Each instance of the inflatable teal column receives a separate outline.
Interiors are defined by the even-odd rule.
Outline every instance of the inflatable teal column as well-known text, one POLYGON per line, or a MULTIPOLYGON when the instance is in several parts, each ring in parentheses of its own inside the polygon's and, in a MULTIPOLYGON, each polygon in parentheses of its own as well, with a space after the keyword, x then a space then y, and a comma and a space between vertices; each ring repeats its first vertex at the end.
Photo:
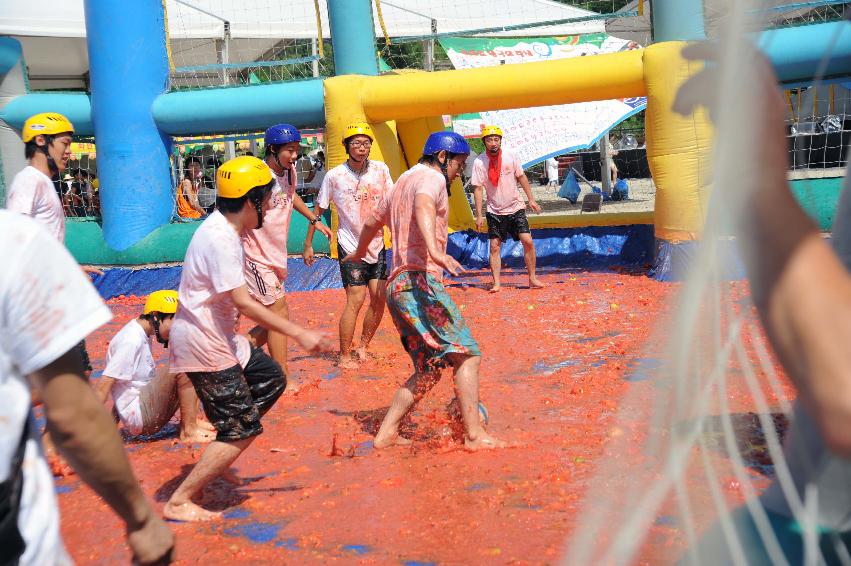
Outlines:
POLYGON ((152 115, 152 103, 168 89, 169 67, 166 45, 165 18, 162 0, 137 0, 126 2, 111 0, 84 0, 91 89, 92 114, 97 152, 97 171, 99 179, 104 239, 111 248, 121 250, 128 248, 160 226, 169 222, 174 206, 169 160, 172 139, 159 131, 152 115))
POLYGON ((335 64, 335 75, 357 74, 362 75, 378 75, 378 66, 374 35, 374 24, 372 14, 372 0, 328 0, 327 4, 335 64))
POLYGON ((654 43, 665 41, 691 41, 702 40, 706 38, 705 31, 703 7, 703 0, 654 0, 651 5, 651 15, 653 38, 654 43))

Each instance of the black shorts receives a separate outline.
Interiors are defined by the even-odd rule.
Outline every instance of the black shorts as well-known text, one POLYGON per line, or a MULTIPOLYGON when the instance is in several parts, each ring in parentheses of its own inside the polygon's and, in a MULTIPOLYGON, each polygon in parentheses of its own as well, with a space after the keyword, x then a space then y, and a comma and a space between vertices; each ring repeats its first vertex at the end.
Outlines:
POLYGON ((93 368, 86 348, 85 340, 83 340, 73 347, 73 350, 78 352, 81 355, 83 367, 86 372, 91 372, 93 368))
POLYGON ((382 249, 375 264, 366 263, 365 261, 349 262, 343 262, 342 260, 347 254, 338 243, 338 256, 340 260, 340 270, 342 282, 344 287, 355 286, 366 286, 370 280, 387 280, 387 267, 386 250, 382 249))
POLYGON ((259 348, 253 348, 249 362, 244 369, 238 364, 223 370, 212 372, 188 372, 187 374, 196 391, 208 418, 217 431, 216 441, 232 442, 261 434, 263 430, 260 419, 283 393, 286 386, 286 378, 280 365, 259 348))
POLYGON ((502 241, 506 241, 510 235, 515 240, 519 240, 519 235, 525 233, 530 233, 528 221, 524 208, 514 213, 506 215, 498 215, 487 212, 486 217, 488 228, 488 235, 489 239, 498 239, 502 241))

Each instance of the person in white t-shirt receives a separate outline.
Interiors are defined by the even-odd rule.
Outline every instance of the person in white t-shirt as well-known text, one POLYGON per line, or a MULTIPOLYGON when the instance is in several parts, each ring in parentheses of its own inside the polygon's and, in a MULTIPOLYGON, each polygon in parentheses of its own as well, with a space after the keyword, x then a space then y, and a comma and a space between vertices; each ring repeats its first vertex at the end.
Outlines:
POLYGON ((476 228, 481 231, 484 226, 484 219, 482 215, 482 191, 486 191, 487 199, 486 217, 490 247, 490 264, 493 280, 493 284, 489 291, 495 293, 501 290, 500 274, 501 270, 501 243, 510 237, 520 242, 524 249, 524 257, 528 273, 530 289, 541 288, 545 286, 536 276, 536 253, 525 210, 526 206, 521 197, 518 188, 518 182, 527 196, 529 208, 535 213, 540 213, 542 209, 535 200, 527 177, 518 158, 512 153, 502 149, 502 130, 497 126, 485 126, 482 131, 482 138, 486 150, 474 162, 471 184, 473 185, 476 214, 476 228))
MULTIPOLYGON (((394 185, 388 168, 383 162, 367 159, 375 136, 368 123, 359 122, 348 125, 342 141, 348 155, 347 161, 329 171, 324 178, 317 200, 315 212, 318 216, 334 202, 338 214, 337 249, 343 286, 346 292, 346 304, 339 323, 340 354, 339 365, 344 368, 353 368, 366 358, 368 346, 382 319, 386 303, 385 292, 387 276, 387 262, 383 234, 376 235, 370 246, 369 253, 359 262, 342 262, 343 258, 356 249, 363 225, 394 185), (369 306, 363 320, 360 344, 353 352, 352 348, 358 315, 369 292, 369 306)), ((308 267, 314 263, 312 243, 314 231, 311 225, 306 236, 303 255, 308 267)))
POLYGON ((262 227, 263 216, 272 208, 271 195, 276 182, 268 166, 256 157, 242 156, 226 162, 217 171, 217 208, 197 229, 186 252, 179 289, 179 307, 170 330, 170 372, 185 372, 194 386, 206 414, 217 431, 216 440, 207 447, 196 465, 170 498, 163 511, 166 518, 184 521, 209 520, 220 516, 193 503, 191 498, 213 479, 223 475, 231 481, 239 481, 229 473, 229 467, 263 430, 260 420, 282 394, 286 386, 286 378, 280 365, 257 347, 252 348, 247 338, 236 331, 240 313, 263 327, 294 338, 309 353, 331 349, 333 342, 322 333, 302 328, 265 307, 249 295, 243 270, 245 260, 241 236, 247 231, 262 227))
POLYGON ((185 373, 171 373, 167 367, 157 370, 150 343, 151 336, 168 348, 171 327, 178 305, 178 292, 170 290, 160 290, 149 295, 143 309, 143 314, 127 323, 111 340, 107 351, 105 368, 95 387, 104 403, 111 397, 119 417, 126 430, 134 436, 155 434, 180 410, 180 430, 179 437, 182 442, 208 442, 213 439, 212 426, 198 417, 198 398, 191 383, 185 373))
POLYGON ((66 249, 57 243, 55 236, 30 219, 0 209, 0 253, 4 266, 0 273, 0 399, 0 520, 0 563, 32 566, 72 564, 60 537, 59 514, 52 479, 31 412, 31 388, 44 403, 47 428, 54 433, 55 445, 83 480, 124 520, 128 545, 139 563, 168 564, 175 538, 153 509, 134 477, 117 430, 86 380, 80 354, 73 346, 110 319, 112 315, 66 249))
POLYGON ((546 170, 548 182, 548 186, 553 187, 559 187, 559 164, 557 158, 554 156, 552 156, 546 160, 546 170))

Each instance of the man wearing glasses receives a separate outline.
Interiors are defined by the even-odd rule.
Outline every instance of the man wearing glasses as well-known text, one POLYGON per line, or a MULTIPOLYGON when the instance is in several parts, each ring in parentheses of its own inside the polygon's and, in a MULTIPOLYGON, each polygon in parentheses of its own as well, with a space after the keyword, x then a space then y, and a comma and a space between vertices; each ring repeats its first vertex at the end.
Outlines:
MULTIPOLYGON (((382 162, 367 159, 375 136, 368 123, 352 123, 347 127, 342 141, 348 156, 347 161, 331 170, 324 177, 316 202, 315 214, 319 216, 334 202, 339 220, 337 235, 338 256, 340 260, 356 250, 363 225, 393 186, 388 167, 382 162)), ((384 314, 387 267, 383 236, 380 232, 372 240, 367 254, 361 261, 340 263, 341 278, 346 292, 346 304, 339 324, 340 344, 340 368, 354 368, 366 358, 367 348, 384 314), (361 339, 356 349, 352 348, 358 315, 364 303, 368 290, 370 301, 369 306, 363 320, 361 339)), ((314 263, 312 240, 315 228, 312 224, 308 229, 303 252, 305 261, 308 266, 314 263)))

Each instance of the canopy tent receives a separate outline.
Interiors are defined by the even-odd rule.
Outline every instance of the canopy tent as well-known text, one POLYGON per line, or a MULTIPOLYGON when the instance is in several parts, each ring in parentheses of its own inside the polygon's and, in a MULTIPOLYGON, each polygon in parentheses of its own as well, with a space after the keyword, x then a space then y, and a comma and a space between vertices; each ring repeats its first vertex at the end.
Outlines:
MULTIPOLYGON (((285 4, 272 0, 166 0, 173 59, 177 67, 212 65, 222 62, 222 49, 226 47, 226 62, 239 63, 280 58, 289 42, 317 38, 317 14, 312 0, 291 0, 285 4)), ((604 31, 603 19, 593 19, 595 13, 547 0, 471 0, 461 3, 451 0, 434 0, 426 4, 416 0, 385 0, 380 2, 384 29, 390 37, 418 37, 436 33, 464 34, 474 30, 483 35, 521 36, 526 35, 569 35, 604 31), (500 27, 585 18, 591 16, 592 20, 571 22, 539 27, 486 32, 500 27)), ((32 90, 86 88, 88 64, 83 0, 32 0, 7 3, 0 18, 0 35, 11 35, 22 43, 32 90)), ((323 38, 330 39, 330 28, 324 0, 319 5, 323 38)), ((376 38, 384 35, 379 17, 373 4, 376 38)))

